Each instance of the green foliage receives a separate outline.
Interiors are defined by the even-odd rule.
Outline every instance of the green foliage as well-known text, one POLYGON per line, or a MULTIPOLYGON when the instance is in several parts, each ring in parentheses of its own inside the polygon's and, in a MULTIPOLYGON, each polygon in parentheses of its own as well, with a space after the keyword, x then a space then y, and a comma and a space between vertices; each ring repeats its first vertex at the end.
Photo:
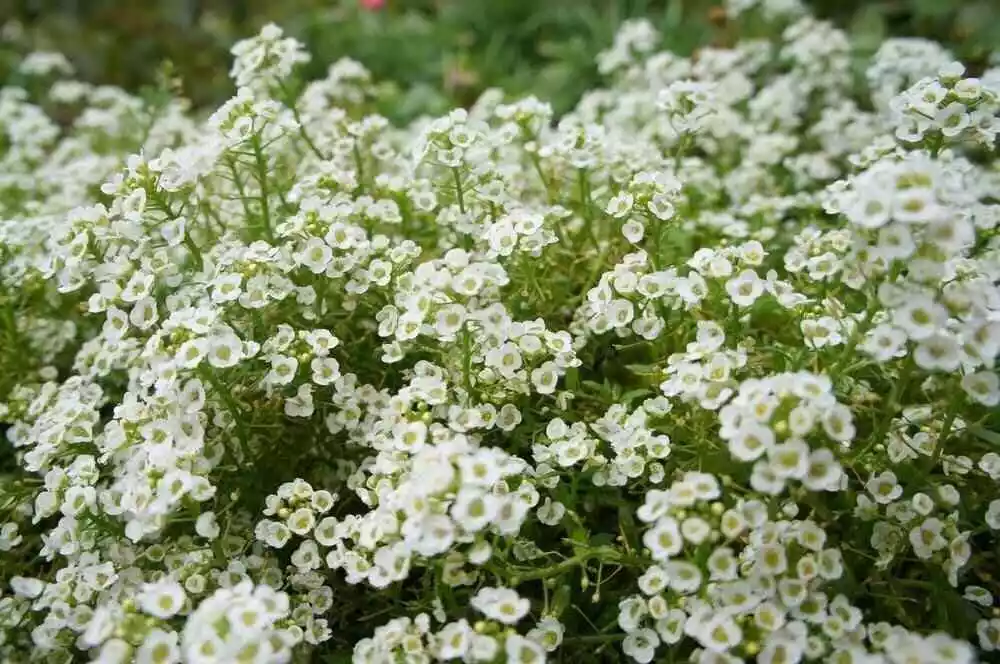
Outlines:
MULTIPOLYGON (((534 94, 551 102, 557 113, 566 112, 584 92, 599 83, 593 57, 609 44, 616 28, 626 18, 645 15, 664 34, 663 48, 687 55, 703 44, 731 42, 731 33, 718 18, 718 2, 711 0, 512 0, 388 0, 382 9, 367 9, 356 0, 286 0, 282 2, 219 0, 125 3, 96 0, 83 3, 40 2, 32 15, 23 6, 16 15, 23 30, 6 29, 18 51, 42 48, 64 51, 86 80, 116 84, 133 90, 151 83, 159 62, 171 60, 184 83, 184 92, 198 106, 215 106, 230 95, 228 45, 273 20, 305 43, 315 57, 305 70, 309 76, 321 76, 329 64, 346 55, 362 62, 379 81, 387 81, 382 112, 393 119, 404 120, 420 114, 438 114, 455 105, 469 105, 486 87, 498 87, 515 94, 534 94)), ((887 35, 918 35, 941 41, 966 62, 983 63, 1000 39, 1000 22, 991 20, 997 10, 993 0, 906 0, 875 2, 864 0, 814 0, 808 3, 816 13, 850 29, 873 49, 887 35)), ((9 71, 12 59, 0 53, 0 76, 9 71)))

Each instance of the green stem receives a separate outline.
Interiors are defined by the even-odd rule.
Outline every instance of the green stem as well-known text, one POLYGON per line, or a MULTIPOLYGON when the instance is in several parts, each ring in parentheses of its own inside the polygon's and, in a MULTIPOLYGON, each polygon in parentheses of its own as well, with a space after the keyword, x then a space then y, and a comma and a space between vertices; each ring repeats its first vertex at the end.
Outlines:
POLYGON ((887 403, 887 409, 880 413, 881 418, 876 430, 867 444, 858 454, 855 458, 860 458, 884 439, 900 405, 899 400, 906 386, 913 367, 913 361, 911 357, 907 356, 897 379, 893 384, 887 403))
POLYGON ((234 421, 237 431, 241 449, 245 459, 248 455, 249 433, 240 408, 233 398, 230 390, 219 378, 215 371, 207 367, 200 367, 199 374, 209 382, 217 393, 234 421))
POLYGON ((652 561, 640 557, 624 554, 615 549, 607 547, 600 548, 585 550, 572 557, 545 568, 520 571, 513 569, 501 570, 509 573, 508 577, 518 583, 525 581, 543 579, 558 576, 590 561, 595 561, 612 565, 627 565, 641 567, 647 567, 652 561))
POLYGON ((931 459, 930 467, 928 469, 928 473, 934 468, 940 459, 943 449, 948 437, 949 437, 961 403, 961 398, 955 398, 953 397, 945 416, 941 431, 938 436, 931 459))
POLYGON ((539 158, 537 154, 533 152, 530 156, 533 166, 539 177, 546 192, 547 199, 550 205, 554 202, 554 197, 549 183, 545 175, 539 158))
POLYGON ((249 226, 252 215, 248 204, 248 200, 244 184, 239 175, 236 165, 236 161, 231 157, 227 157, 226 161, 231 173, 238 193, 242 204, 247 225, 249 226))
POLYGON ((860 340, 867 332, 878 306, 877 298, 870 296, 864 317, 854 328, 843 351, 830 371, 830 375, 836 377, 843 364, 852 358, 855 349, 860 340))
POLYGON ((452 168, 453 175, 454 179, 458 206, 463 216, 466 212, 463 189, 460 172, 458 168, 452 168))
POLYGON ((262 217, 264 231, 269 241, 273 244, 275 240, 271 226, 269 204, 269 193, 267 181, 267 164, 261 149, 259 136, 255 134, 251 142, 253 149, 257 178, 260 188, 261 213, 262 217))
POLYGON ((463 385, 465 389, 467 405, 472 406, 472 392, 473 388, 472 381, 472 340, 467 321, 464 325, 462 335, 463 357, 463 385))
POLYGON ((279 86, 285 98, 284 103, 292 112, 299 129, 299 133, 309 148, 314 154, 319 159, 324 161, 328 158, 322 154, 309 135, 303 122, 296 103, 292 98, 291 92, 283 82, 279 82, 279 86))
POLYGON ((611 642, 621 640, 625 638, 627 634, 619 633, 613 634, 600 634, 570 637, 563 640, 563 645, 566 645, 611 642))
POLYGON ((358 187, 363 191, 366 189, 365 184, 365 172, 363 159, 356 140, 353 143, 352 151, 358 182, 358 187))
POLYGON ((654 270, 659 270, 661 263, 660 259, 662 226, 663 222, 652 214, 647 213, 645 216, 647 221, 647 226, 652 242, 652 251, 650 254, 650 261, 651 265, 654 270))
POLYGON ((194 241, 187 232, 185 232, 183 241, 186 247, 188 248, 195 260, 196 266, 199 272, 203 271, 204 263, 202 254, 194 241))
POLYGON ((593 226, 593 217, 586 170, 581 168, 577 170, 577 180, 581 211, 585 220, 585 226, 589 237, 595 248, 600 248, 596 232, 593 226))

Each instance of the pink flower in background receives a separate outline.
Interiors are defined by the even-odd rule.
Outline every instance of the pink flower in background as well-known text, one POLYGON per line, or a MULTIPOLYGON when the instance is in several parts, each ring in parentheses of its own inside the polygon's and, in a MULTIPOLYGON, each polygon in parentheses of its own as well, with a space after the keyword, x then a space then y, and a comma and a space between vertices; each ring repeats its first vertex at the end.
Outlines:
POLYGON ((359 0, 362 7, 368 10, 375 11, 379 10, 383 8, 385 4, 385 0, 359 0))

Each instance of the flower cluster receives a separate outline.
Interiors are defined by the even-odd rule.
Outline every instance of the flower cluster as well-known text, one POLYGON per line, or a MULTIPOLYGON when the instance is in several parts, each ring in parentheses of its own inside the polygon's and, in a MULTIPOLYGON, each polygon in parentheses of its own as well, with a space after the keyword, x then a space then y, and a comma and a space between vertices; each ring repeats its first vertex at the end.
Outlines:
POLYGON ((147 98, 75 81, 65 58, 49 52, 27 57, 18 70, 39 85, 0 88, 0 603, 0 660, 159 664, 294 661, 536 663, 558 661, 970 664, 999 652, 1000 420, 1000 172, 995 152, 1000 123, 1000 68, 973 77, 938 44, 888 39, 856 78, 860 52, 844 32, 810 15, 797 0, 732 0, 725 5, 733 26, 753 24, 769 36, 703 48, 693 58, 659 50, 660 33, 643 18, 626 22, 596 64, 606 82, 558 118, 544 101, 489 91, 468 108, 398 126, 374 112, 377 83, 355 60, 333 63, 320 81, 298 79, 306 48, 273 25, 233 47, 235 95, 212 113, 197 114, 169 91, 147 98))
POLYGON ((423 612, 413 619, 405 617, 395 619, 377 628, 373 636, 358 642, 354 649, 354 661, 363 664, 389 661, 398 656, 425 661, 452 661, 458 659, 467 662, 482 662, 505 661, 511 664, 540 664, 546 661, 546 653, 555 649, 562 640, 562 624, 551 618, 543 619, 525 637, 508 628, 517 623, 528 613, 530 602, 508 588, 483 587, 471 600, 471 607, 487 618, 473 626, 465 619, 449 622, 436 631, 431 630, 431 616, 423 612))

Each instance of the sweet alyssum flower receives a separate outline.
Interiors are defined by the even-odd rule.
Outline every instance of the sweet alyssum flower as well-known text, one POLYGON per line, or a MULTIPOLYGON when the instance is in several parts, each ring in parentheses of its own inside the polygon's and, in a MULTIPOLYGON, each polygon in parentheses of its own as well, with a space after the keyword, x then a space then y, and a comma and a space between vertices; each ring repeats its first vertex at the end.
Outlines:
MULTIPOLYGON (((0 91, 0 339, 0 416, 9 447, 0 484, 0 659, 119 662, 441 661, 539 663, 549 659, 721 662, 972 662, 1000 649, 993 561, 1000 524, 998 430, 1000 313, 996 147, 1000 70, 973 75, 932 41, 888 39, 867 65, 867 90, 854 85, 857 50, 847 35, 786 0, 726 2, 734 26, 750 19, 770 37, 701 49, 693 59, 658 50, 659 33, 645 20, 627 21, 597 63, 605 82, 558 119, 546 102, 488 92, 470 107, 398 127, 371 111, 380 89, 359 62, 340 60, 317 81, 296 78, 306 49, 273 25, 234 46, 234 96, 206 118, 166 94, 154 104, 119 90, 68 80, 0 91)), ((60 57, 40 53, 18 65, 25 76, 70 76, 60 57)))

